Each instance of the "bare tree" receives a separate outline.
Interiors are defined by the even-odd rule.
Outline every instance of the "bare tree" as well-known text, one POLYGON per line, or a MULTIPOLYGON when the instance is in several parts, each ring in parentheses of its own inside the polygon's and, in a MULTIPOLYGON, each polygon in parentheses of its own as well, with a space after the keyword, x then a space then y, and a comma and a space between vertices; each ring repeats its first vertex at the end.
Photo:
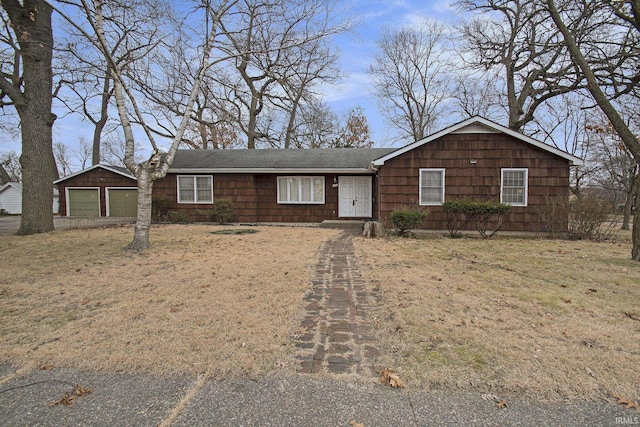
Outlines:
POLYGON ((467 10, 485 13, 481 16, 461 26, 464 41, 463 50, 472 55, 466 57, 467 65, 479 70, 491 70, 497 68, 501 71, 504 81, 506 102, 508 106, 508 128, 517 131, 523 131, 525 126, 534 120, 536 110, 548 100, 558 95, 576 90, 582 86, 582 76, 580 71, 571 60, 550 19, 538 0, 462 0, 457 3, 467 10))
POLYGON ((297 96, 302 94, 311 81, 323 78, 321 73, 327 69, 333 59, 325 53, 318 42, 346 29, 345 23, 334 23, 334 10, 338 2, 334 0, 312 0, 297 2, 287 0, 257 1, 242 0, 239 4, 238 13, 235 20, 221 22, 222 32, 227 41, 220 46, 223 54, 233 59, 233 74, 228 66, 217 70, 217 82, 229 90, 224 100, 227 106, 224 110, 232 112, 234 120, 246 136, 248 149, 256 148, 256 141, 270 139, 268 130, 273 124, 272 115, 266 114, 272 104, 271 98, 281 96, 282 92, 289 93, 289 112, 293 113, 298 110, 293 105, 297 96), (321 57, 322 64, 318 65, 316 57, 321 57), (261 122, 265 115, 269 116, 261 122))
MULTIPOLYGON (((636 1, 628 2, 619 2, 611 0, 558 2, 551 0, 544 0, 548 11, 564 40, 573 61, 584 74, 589 92, 637 163, 640 163, 640 142, 620 113, 615 101, 627 94, 636 92, 640 81, 640 71, 638 61, 640 54, 640 10, 636 1), (580 37, 580 26, 589 28, 591 37, 586 41, 580 37), (605 63, 609 63, 605 68, 601 65, 605 63)), ((633 260, 640 261, 640 209, 635 209, 632 237, 633 245, 631 256, 633 260)), ((640 189, 636 188, 636 198, 640 189)))
POLYGON ((592 160, 599 166, 593 177, 593 181, 613 195, 613 203, 618 206, 618 197, 622 195, 623 203, 623 217, 622 230, 629 230, 633 205, 637 206, 636 201, 636 187, 640 181, 640 168, 638 164, 616 133, 609 122, 589 124, 588 129, 597 143, 595 152, 592 160))
POLYGON ((292 130, 290 144, 289 148, 322 148, 329 147, 338 138, 340 127, 338 116, 327 104, 315 97, 300 104, 298 113, 295 117, 295 121, 292 130))
MULTIPOLYGON (((124 161, 126 149, 126 146, 124 141, 115 135, 110 135, 102 141, 101 158, 101 163, 114 166, 126 167, 124 161)), ((134 148, 134 159, 136 163, 139 163, 145 160, 145 159, 141 152, 141 148, 140 144, 136 144, 134 148)))
POLYGON ((358 106, 349 110, 346 116, 344 125, 340 130, 338 138, 330 145, 335 148, 344 148, 373 147, 373 142, 370 138, 370 132, 367 118, 362 107, 358 106))
POLYGON ((207 68, 211 66, 210 59, 211 51, 216 41, 221 20, 237 2, 230 0, 222 0, 214 5, 207 1, 205 7, 200 9, 204 15, 202 17, 207 26, 204 30, 205 43, 198 48, 194 49, 199 65, 192 89, 175 136, 172 140, 168 152, 164 153, 157 144, 138 102, 138 98, 130 86, 127 78, 110 53, 112 49, 105 34, 105 18, 103 14, 103 2, 99 0, 90 2, 83 0, 83 6, 87 17, 87 21, 96 36, 101 49, 108 61, 114 85, 114 94, 125 141, 125 153, 124 162, 126 166, 137 177, 138 195, 137 218, 133 240, 128 247, 133 250, 142 250, 150 247, 149 234, 151 222, 151 206, 153 182, 166 176, 181 141, 189 119, 194 102, 207 68), (136 141, 130 114, 136 119, 151 145, 152 153, 147 160, 137 163, 134 157, 136 141))
POLYGON ((58 168, 59 176, 66 176, 72 173, 69 150, 65 144, 60 142, 56 142, 53 146, 54 157, 58 168))
MULTIPOLYGON (((86 33, 76 28, 77 23, 69 18, 73 11, 58 11, 67 21, 64 31, 65 37, 57 51, 59 58, 58 72, 65 89, 59 94, 59 98, 71 111, 81 113, 93 126, 92 151, 92 164, 99 164, 102 137, 105 132, 109 118, 109 111, 113 93, 113 87, 109 63, 94 39, 87 38, 86 33), (69 91, 74 95, 65 97, 61 96, 69 91)), ((113 0, 104 4, 105 13, 109 18, 105 20, 105 35, 112 50, 109 54, 117 66, 125 72, 148 54, 162 39, 159 33, 164 17, 171 16, 171 3, 160 0, 113 0)), ((67 0, 64 5, 82 8, 82 0, 67 0)))
POLYGON ((0 184, 4 184, 8 182, 21 182, 21 168, 18 155, 13 151, 0 154, 0 184))
POLYGON ((392 126, 398 130, 398 139, 420 140, 430 133, 442 112, 443 101, 448 98, 447 82, 448 66, 445 60, 444 27, 439 23, 425 21, 418 25, 410 26, 397 30, 385 28, 377 42, 378 51, 374 56, 374 62, 368 70, 374 81, 375 92, 382 113, 392 126))
MULTIPOLYGON (((255 148, 257 143, 266 143, 273 147, 290 146, 300 106, 314 95, 313 91, 319 82, 330 82, 338 76, 334 66, 337 56, 329 47, 328 38, 345 29, 346 25, 333 22, 337 0, 317 0, 302 2, 290 0, 258 1, 241 0, 221 23, 220 38, 213 55, 220 59, 208 72, 203 81, 191 115, 191 122, 184 137, 183 145, 194 148, 221 148, 238 146, 243 134, 245 147, 255 148)), ((187 39, 176 42, 165 59, 159 58, 168 74, 182 78, 159 80, 155 71, 138 71, 138 85, 153 102, 161 106, 165 115, 163 122, 171 124, 170 116, 182 115, 196 71, 194 64, 184 59, 192 44, 187 39)), ((175 135, 175 129, 170 126, 161 129, 165 136, 175 135)))
POLYGON ((463 118, 468 118, 476 116, 480 116, 497 122, 504 113, 500 93, 498 89, 498 78, 496 70, 492 70, 471 73, 460 70, 452 76, 455 83, 455 88, 452 95, 454 105, 453 110, 463 118))
POLYGON ((22 144, 22 153, 20 157, 23 183, 22 202, 22 214, 18 234, 25 235, 50 231, 54 229, 52 208, 53 200, 53 180, 58 176, 52 149, 52 127, 56 117, 52 112, 52 100, 53 94, 52 71, 53 34, 51 20, 52 8, 45 0, 2 0, 0 39, 2 61, 0 67, 0 106, 12 105, 17 112, 21 122, 22 144))
POLYGON ((297 46, 284 58, 287 62, 282 68, 282 72, 278 82, 284 91, 285 96, 272 96, 273 103, 283 110, 288 117, 284 133, 284 148, 290 148, 294 137, 298 114, 301 108, 301 104, 317 95, 314 91, 314 86, 318 83, 331 84, 336 82, 339 76, 338 70, 334 67, 339 57, 336 52, 328 46, 325 39, 316 39, 304 45, 297 46))

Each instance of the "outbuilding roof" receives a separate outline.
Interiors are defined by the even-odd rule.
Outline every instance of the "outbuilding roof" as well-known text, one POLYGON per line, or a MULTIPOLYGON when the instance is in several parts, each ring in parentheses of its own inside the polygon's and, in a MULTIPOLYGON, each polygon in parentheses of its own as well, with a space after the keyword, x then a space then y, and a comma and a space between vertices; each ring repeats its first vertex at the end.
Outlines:
POLYGON ((21 193, 22 191, 22 183, 18 182, 8 182, 3 185, 0 186, 0 192, 2 192, 7 189, 9 188, 13 188, 19 192, 21 193))
POLYGON ((241 172, 256 173, 295 173, 299 172, 332 173, 360 173, 371 172, 371 165, 374 160, 393 152, 396 148, 331 148, 327 149, 261 149, 213 150, 178 150, 169 172, 176 173, 204 172, 213 173, 237 173, 241 172))

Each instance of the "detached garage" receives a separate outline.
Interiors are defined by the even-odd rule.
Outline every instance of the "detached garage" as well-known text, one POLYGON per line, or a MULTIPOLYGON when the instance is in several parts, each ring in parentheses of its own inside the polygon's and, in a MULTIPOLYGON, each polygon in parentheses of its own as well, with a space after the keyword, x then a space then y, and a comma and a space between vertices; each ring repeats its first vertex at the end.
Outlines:
POLYGON ((60 213, 65 216, 80 217, 135 217, 137 213, 137 191, 136 178, 125 168, 108 165, 99 164, 62 178, 54 182, 60 191, 60 213))

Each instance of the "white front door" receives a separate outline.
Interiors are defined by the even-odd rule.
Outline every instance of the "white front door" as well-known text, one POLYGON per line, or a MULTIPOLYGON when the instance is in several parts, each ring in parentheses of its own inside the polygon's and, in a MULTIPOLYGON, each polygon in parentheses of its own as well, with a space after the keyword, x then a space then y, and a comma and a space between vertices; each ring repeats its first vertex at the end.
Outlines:
POLYGON ((363 176, 349 177, 341 176, 339 179, 339 189, 338 193, 339 201, 339 217, 371 217, 372 211, 372 185, 371 187, 372 180, 371 176, 363 176))

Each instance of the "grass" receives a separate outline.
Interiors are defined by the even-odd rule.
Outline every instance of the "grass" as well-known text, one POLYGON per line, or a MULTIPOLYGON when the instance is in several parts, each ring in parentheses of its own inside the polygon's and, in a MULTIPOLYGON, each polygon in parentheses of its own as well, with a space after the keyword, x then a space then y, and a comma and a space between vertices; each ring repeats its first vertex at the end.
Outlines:
POLYGON ((151 229, 152 249, 137 255, 121 251, 134 235, 131 227, 90 230, 72 230, 25 237, 0 236, 0 257, 3 261, 3 274, 0 280, 0 363, 10 363, 17 369, 28 370, 48 365, 107 371, 188 374, 211 371, 212 376, 255 375, 275 369, 278 363, 285 364, 292 353, 291 332, 298 327, 304 295, 310 288, 310 270, 319 244, 336 232, 314 228, 258 228, 255 234, 215 235, 221 227, 166 225, 151 229))
MULTIPOLYGON (((54 232, 32 236, 0 236, 0 258, 4 263, 0 282, 0 360, 23 372, 45 365, 116 372, 168 374, 196 374, 210 371, 212 378, 233 375, 260 375, 275 370, 295 372, 293 333, 299 326, 317 250, 336 230, 300 227, 255 227, 255 234, 211 234, 221 226, 191 225, 164 225, 151 228, 152 249, 136 255, 121 250, 132 239, 132 227, 54 232)), ((552 400, 593 399, 619 393, 635 400, 639 398, 640 334, 640 317, 640 263, 631 261, 629 239, 603 243, 515 238, 482 238, 354 239, 360 268, 371 290, 380 290, 380 305, 369 314, 377 328, 378 365, 397 370, 410 387, 507 393, 552 400)))
POLYGON ((640 363, 640 323, 624 313, 640 315, 640 264, 630 260, 631 247, 628 240, 604 243, 516 238, 483 239, 473 238, 456 239, 429 237, 418 239, 357 239, 356 244, 363 274, 373 288, 378 288, 383 296, 379 310, 372 314, 379 323, 380 364, 394 368, 414 386, 418 387, 517 393, 549 400, 596 398, 619 393, 637 398, 640 394, 640 385, 637 380, 640 363))

